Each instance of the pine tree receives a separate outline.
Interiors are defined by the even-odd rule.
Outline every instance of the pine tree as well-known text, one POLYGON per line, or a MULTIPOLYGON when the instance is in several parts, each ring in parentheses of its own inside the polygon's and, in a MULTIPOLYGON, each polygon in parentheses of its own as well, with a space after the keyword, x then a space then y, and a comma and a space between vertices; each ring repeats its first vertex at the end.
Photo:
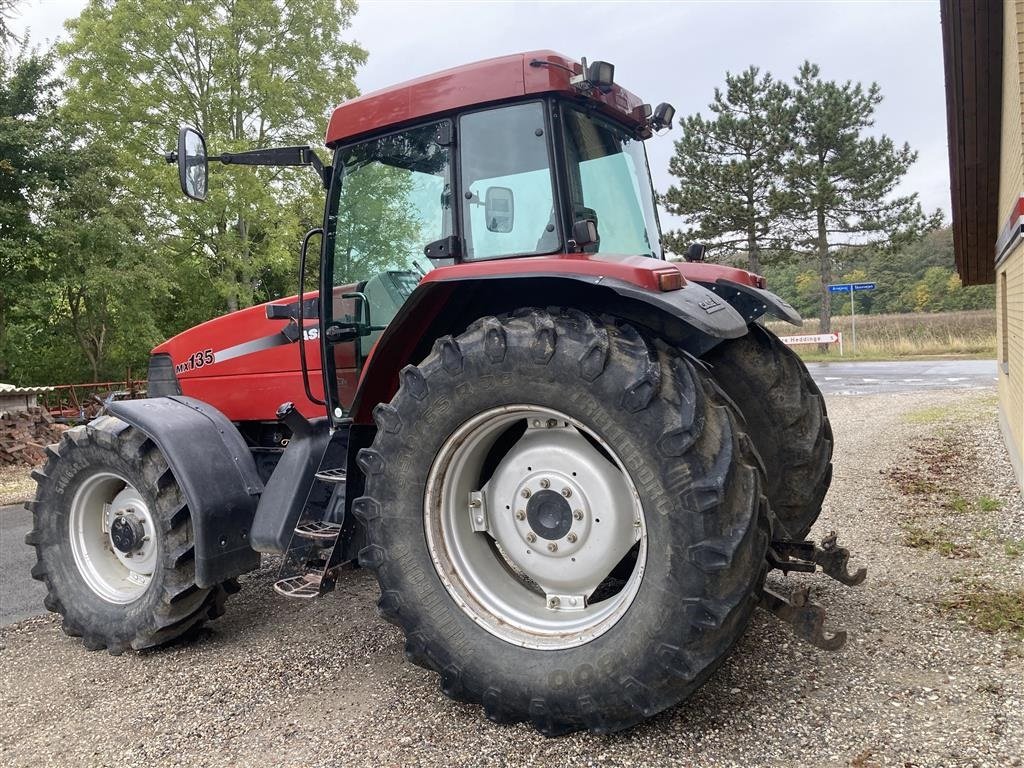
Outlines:
POLYGON ((820 333, 831 331, 831 295, 828 288, 833 279, 833 254, 840 249, 878 248, 891 249, 906 244, 941 223, 941 212, 925 218, 916 194, 894 195, 895 189, 918 156, 906 143, 898 147, 888 136, 866 135, 873 126, 875 109, 883 98, 876 82, 865 89, 862 85, 821 80, 819 67, 806 61, 794 81, 793 100, 795 115, 792 150, 785 165, 786 208, 789 212, 789 237, 795 249, 815 256, 820 279, 820 333))
POLYGON ((666 239, 670 250, 681 254, 692 241, 704 242, 712 250, 744 253, 752 271, 759 272, 765 251, 780 248, 777 223, 786 212, 781 205, 790 199, 778 195, 785 154, 789 146, 794 115, 788 86, 753 66, 738 74, 726 74, 724 92, 717 87, 709 108, 713 116, 707 119, 700 114, 689 116, 681 124, 682 137, 675 144, 675 152, 668 170, 680 181, 664 195, 663 202, 669 212, 684 217, 692 226, 687 231, 669 233, 666 239))

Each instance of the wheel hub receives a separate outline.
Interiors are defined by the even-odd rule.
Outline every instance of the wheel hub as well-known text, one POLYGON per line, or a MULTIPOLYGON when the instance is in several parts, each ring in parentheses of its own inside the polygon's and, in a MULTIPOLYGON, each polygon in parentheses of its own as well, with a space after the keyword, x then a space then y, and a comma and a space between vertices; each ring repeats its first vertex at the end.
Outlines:
POLYGON ((118 512, 110 527, 110 539, 115 549, 126 554, 135 552, 141 548, 145 534, 142 523, 133 513, 118 512))
POLYGON ((554 541, 563 538, 571 530, 573 519, 571 507, 564 497, 555 491, 547 490, 541 490, 531 495, 526 508, 527 520, 531 529, 536 535, 548 540, 554 541))
POLYGON ((159 555, 156 526, 145 499, 124 477, 106 472, 98 472, 84 481, 73 497, 68 522, 71 547, 76 566, 85 583, 98 595, 108 602, 119 604, 131 603, 142 596, 151 583, 159 555))
POLYGON ((532 425, 499 464, 484 488, 490 512, 490 530, 507 558, 541 586, 547 595, 576 595, 579 608, 640 536, 638 509, 620 470, 572 425, 543 419, 538 427, 532 425), (508 508, 515 510, 515 514, 501 513, 508 508))

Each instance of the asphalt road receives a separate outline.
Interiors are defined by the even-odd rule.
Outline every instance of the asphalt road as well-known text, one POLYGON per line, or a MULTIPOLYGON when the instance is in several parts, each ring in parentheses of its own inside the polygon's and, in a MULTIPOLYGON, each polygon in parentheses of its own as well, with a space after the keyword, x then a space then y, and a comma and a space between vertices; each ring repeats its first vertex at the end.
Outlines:
MULTIPOLYGON (((996 379, 996 361, 957 360, 953 361, 918 361, 835 363, 809 363, 808 368, 824 393, 831 395, 863 395, 949 389, 981 389, 994 387, 996 379)), ((44 612, 42 600, 45 591, 42 585, 30 578, 29 571, 34 562, 34 551, 24 544, 24 536, 31 527, 30 514, 20 506, 0 506, 0 627, 44 612)))
POLYGON ((950 360, 942 361, 841 362, 835 363, 809 363, 807 367, 823 393, 848 395, 892 393, 947 389, 977 389, 994 387, 997 377, 996 360, 950 360))
POLYGON ((31 515, 21 505, 0 507, 0 627, 46 612, 41 603, 46 591, 41 583, 31 579, 29 572, 35 561, 35 550, 24 544, 24 538, 31 527, 31 515))

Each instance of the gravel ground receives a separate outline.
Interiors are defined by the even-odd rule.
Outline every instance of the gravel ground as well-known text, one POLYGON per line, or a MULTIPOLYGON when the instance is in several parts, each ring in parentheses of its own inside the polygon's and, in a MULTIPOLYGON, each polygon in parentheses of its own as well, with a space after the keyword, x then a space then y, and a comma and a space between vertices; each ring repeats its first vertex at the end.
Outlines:
POLYGON ((28 475, 28 470, 20 466, 1 465, 0 470, 0 506, 18 503, 26 498, 30 498, 35 493, 35 484, 28 475))
POLYGON ((0 763, 10 766, 113 766, 554 765, 800 765, 999 766, 1024 764, 1024 645, 1011 634, 987 634, 973 627, 967 614, 940 608, 944 600, 978 580, 1003 588, 1024 588, 1024 556, 1009 555, 1005 542, 1024 539, 1024 513, 998 433, 991 394, 938 393, 831 398, 828 403, 837 440, 834 483, 815 534, 835 528, 870 574, 865 585, 851 590, 820 576, 812 579, 814 598, 828 608, 831 626, 848 628, 852 639, 842 651, 828 654, 803 643, 762 610, 723 667, 686 703, 625 734, 602 738, 583 733, 548 741, 526 726, 502 727, 489 724, 476 707, 452 703, 440 694, 435 677, 404 661, 400 632, 376 618, 376 584, 366 572, 349 572, 335 593, 311 605, 285 601, 271 593, 271 566, 245 578, 226 615, 191 644, 118 657, 88 651, 62 634, 54 617, 40 617, 7 628, 0 653, 0 763), (937 525, 974 553, 963 557, 902 543, 911 525, 937 525), (906 493, 908 472, 935 473, 948 464, 959 470, 922 492, 906 493), (981 497, 997 500, 982 511, 950 502, 952 490, 972 505, 981 497), (932 461, 937 445, 945 462, 932 461))

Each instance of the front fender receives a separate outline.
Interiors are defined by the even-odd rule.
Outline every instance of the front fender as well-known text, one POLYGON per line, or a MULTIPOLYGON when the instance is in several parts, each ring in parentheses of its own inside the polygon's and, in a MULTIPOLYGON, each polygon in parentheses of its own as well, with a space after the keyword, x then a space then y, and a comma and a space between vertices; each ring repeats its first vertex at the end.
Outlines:
POLYGON ((172 396, 135 400, 115 401, 107 404, 107 412, 141 430, 159 447, 188 504, 193 529, 196 585, 210 587, 260 566, 260 556, 250 545, 249 534, 260 493, 264 489, 250 451, 238 430, 219 410, 204 402, 189 397, 172 396))

